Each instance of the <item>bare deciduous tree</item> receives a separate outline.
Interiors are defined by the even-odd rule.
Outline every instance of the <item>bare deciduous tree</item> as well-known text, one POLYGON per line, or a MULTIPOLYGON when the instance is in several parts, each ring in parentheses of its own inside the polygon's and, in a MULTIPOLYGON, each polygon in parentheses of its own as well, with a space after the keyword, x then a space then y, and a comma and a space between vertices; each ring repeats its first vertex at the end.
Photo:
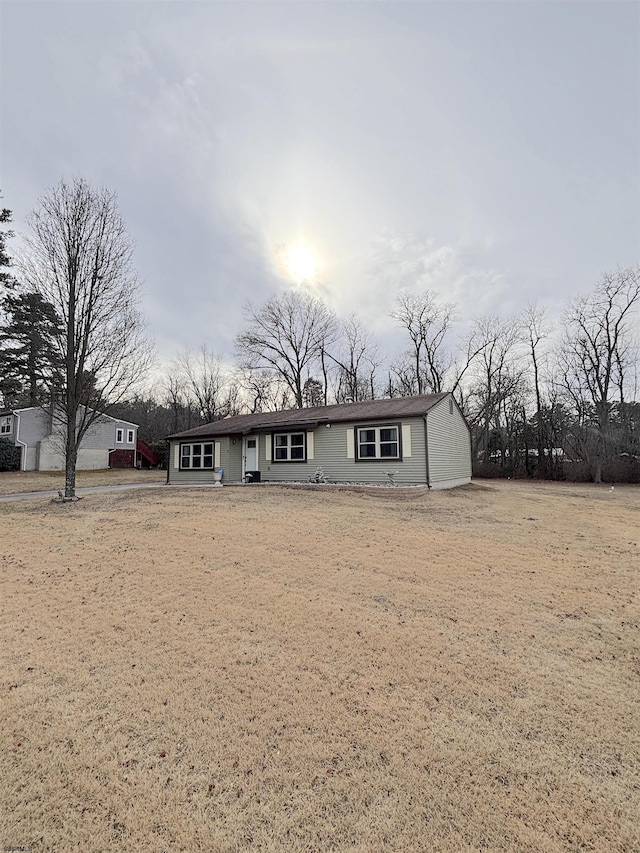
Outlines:
POLYGON ((181 383, 182 391, 187 401, 197 412, 202 422, 207 423, 237 412, 237 386, 233 379, 229 370, 225 367, 222 356, 209 350, 206 345, 202 345, 196 353, 186 348, 177 354, 174 364, 174 377, 181 383))
POLYGON ((257 413, 284 410, 292 408, 292 402, 290 388, 278 374, 263 368, 256 369, 250 365, 245 364, 238 367, 236 371, 236 379, 240 392, 242 403, 242 408, 251 413, 257 413))
POLYGON ((449 304, 441 304, 433 293, 426 291, 418 296, 403 289, 396 297, 395 304, 390 316, 407 331, 411 342, 411 348, 406 357, 407 363, 402 365, 402 373, 405 378, 412 372, 414 377, 415 393, 422 394, 429 392, 438 393, 442 391, 444 376, 450 365, 450 359, 446 349, 446 337, 454 319, 454 306, 449 304))
POLYGON ((546 451, 544 409, 542 395, 541 363, 543 342, 548 338, 550 331, 545 309, 535 304, 530 304, 526 309, 521 319, 525 339, 530 357, 533 374, 533 384, 536 402, 536 427, 537 461, 536 472, 539 477, 543 478, 547 477, 547 469, 553 460, 547 455, 546 451))
POLYGON ((312 365, 321 363, 322 353, 328 350, 335 334, 336 322, 334 315, 319 298, 293 291, 288 291, 267 301, 264 305, 257 307, 248 305, 245 311, 248 325, 236 338, 236 349, 244 365, 255 369, 265 368, 276 373, 287 385, 291 391, 298 409, 304 406, 303 386, 312 365))
POLYGON ((496 315, 476 319, 474 332, 469 339, 474 341, 470 346, 478 352, 472 361, 474 365, 470 407, 466 414, 477 428, 475 432, 475 454, 487 460, 490 449, 490 432, 493 427, 498 430, 505 424, 504 416, 514 408, 512 398, 521 396, 523 392, 523 378, 524 368, 517 358, 517 349, 520 343, 519 327, 515 320, 504 319, 496 315))
POLYGON ((29 287, 52 305, 61 322, 54 340, 64 376, 53 413, 60 423, 64 433, 65 472, 65 497, 74 497, 78 449, 83 438, 102 413, 124 398, 145 375, 151 363, 152 352, 139 308, 139 285, 132 263, 133 246, 118 208, 115 194, 105 189, 95 189, 81 178, 68 183, 63 180, 43 196, 28 219, 33 234, 28 241, 29 253, 23 263, 23 278, 29 287))
POLYGON ((352 314, 342 322, 340 327, 339 342, 327 356, 337 367, 336 389, 335 396, 338 403, 358 401, 375 398, 376 388, 376 373, 380 363, 380 359, 378 347, 371 334, 363 328, 356 315, 352 314))
POLYGON ((415 366, 411 359, 410 354, 405 353, 390 363, 388 373, 387 387, 386 391, 389 397, 404 396, 414 396, 419 394, 415 366))
POLYGON ((193 426, 192 421, 192 411, 188 403, 184 390, 183 382, 174 367, 166 374, 162 387, 165 398, 165 404, 171 412, 171 424, 170 431, 173 433, 183 429, 189 429, 193 426))
POLYGON ((559 354, 558 366, 561 385, 575 407, 583 436, 582 451, 591 467, 594 482, 602 482, 602 466, 610 451, 611 410, 614 403, 624 404, 628 372, 637 359, 632 331, 632 317, 640 301, 640 268, 620 268, 612 273, 605 273, 591 294, 573 299, 564 317, 565 335, 559 354))
POLYGON ((459 345, 456 355, 451 367, 451 379, 449 385, 449 389, 454 395, 464 415, 470 417, 470 389, 469 376, 477 361, 490 341, 485 335, 482 322, 475 321, 472 325, 467 335, 459 345))

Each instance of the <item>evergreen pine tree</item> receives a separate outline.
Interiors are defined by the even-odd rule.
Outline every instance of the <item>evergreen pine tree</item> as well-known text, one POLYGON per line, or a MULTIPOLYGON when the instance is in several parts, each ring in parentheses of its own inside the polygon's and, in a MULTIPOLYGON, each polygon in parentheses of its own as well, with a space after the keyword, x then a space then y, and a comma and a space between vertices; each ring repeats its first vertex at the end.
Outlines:
POLYGON ((60 374, 61 362, 55 351, 55 336, 59 331, 60 321, 52 305, 35 292, 24 292, 7 294, 1 303, 6 317, 0 328, 0 350, 2 354, 4 394, 6 398, 13 397, 12 403, 21 402, 37 406, 47 398, 49 388, 61 382, 60 374))
MULTIPOLYGON (((11 260, 6 248, 6 241, 14 235, 13 231, 0 228, 0 287, 5 288, 13 288, 15 285, 15 280, 8 269, 11 265, 11 260)), ((4 225, 11 222, 11 210, 4 208, 0 208, 0 225, 4 225)))
MULTIPOLYGON (((15 286, 15 280, 9 271, 11 260, 7 250, 7 240, 13 236, 13 232, 0 227, 0 310, 5 293, 15 286)), ((9 375, 9 369, 3 349, 0 345, 0 405, 7 405, 13 400, 20 389, 19 381, 9 375)), ((6 208, 0 208, 0 226, 3 226, 11 222, 11 211, 6 208)))

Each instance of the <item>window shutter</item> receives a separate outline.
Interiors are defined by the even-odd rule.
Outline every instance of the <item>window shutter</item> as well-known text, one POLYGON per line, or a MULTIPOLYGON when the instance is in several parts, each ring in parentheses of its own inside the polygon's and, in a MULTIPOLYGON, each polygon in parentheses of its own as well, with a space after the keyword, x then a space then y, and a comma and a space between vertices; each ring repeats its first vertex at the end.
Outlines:
POLYGON ((215 441, 214 444, 214 468, 217 469, 220 467, 220 442, 215 441))
POLYGON ((179 470, 180 464, 180 446, 177 442, 174 446, 174 468, 179 470))
POLYGON ((265 458, 268 463, 272 460, 272 455, 271 451, 272 447, 272 440, 270 434, 265 434, 265 458))
POLYGON ((314 460, 314 434, 311 430, 306 433, 307 449, 307 460, 314 460))
POLYGON ((355 459, 355 447, 354 434, 353 429, 349 428, 348 427, 346 435, 346 455, 348 459, 355 459))
POLYGON ((402 454, 403 458, 411 457, 412 453, 411 448, 411 428, 409 424, 402 424, 402 454))

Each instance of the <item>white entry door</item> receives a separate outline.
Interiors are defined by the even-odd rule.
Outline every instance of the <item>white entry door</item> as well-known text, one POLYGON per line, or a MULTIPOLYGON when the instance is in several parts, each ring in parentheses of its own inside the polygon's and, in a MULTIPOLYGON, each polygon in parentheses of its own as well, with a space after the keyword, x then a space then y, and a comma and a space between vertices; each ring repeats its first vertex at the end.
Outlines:
POLYGON ((254 471, 258 470, 258 458, 257 437, 245 437, 244 442, 244 464, 243 477, 247 471, 254 471))

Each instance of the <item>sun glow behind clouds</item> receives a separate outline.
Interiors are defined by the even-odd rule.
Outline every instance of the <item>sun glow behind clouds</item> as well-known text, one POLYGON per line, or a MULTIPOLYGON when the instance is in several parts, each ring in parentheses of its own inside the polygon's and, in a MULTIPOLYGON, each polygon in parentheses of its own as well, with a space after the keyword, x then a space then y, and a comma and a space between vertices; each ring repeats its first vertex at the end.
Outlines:
POLYGON ((312 252, 306 246, 297 246, 287 253, 285 260, 286 267, 288 271, 298 282, 311 281, 316 279, 318 270, 316 261, 312 252))

